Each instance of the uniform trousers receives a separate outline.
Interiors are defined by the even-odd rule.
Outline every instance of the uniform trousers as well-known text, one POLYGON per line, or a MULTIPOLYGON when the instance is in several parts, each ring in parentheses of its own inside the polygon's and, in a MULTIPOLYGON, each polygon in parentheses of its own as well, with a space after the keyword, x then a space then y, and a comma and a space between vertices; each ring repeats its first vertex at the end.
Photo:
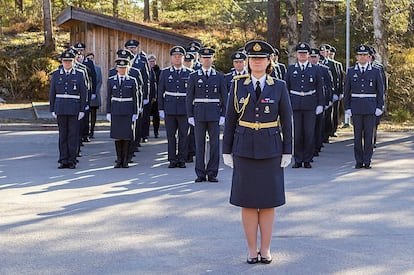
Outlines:
POLYGON ((322 114, 316 115, 315 130, 315 152, 320 152, 321 149, 323 144, 324 136, 324 132, 325 116, 325 112, 320 113, 322 114))
POLYGON ((220 129, 218 121, 197 121, 196 119, 194 129, 196 150, 195 169, 196 175, 199 177, 203 177, 210 176, 217 177, 219 165, 219 139, 220 129), (209 159, 206 168, 205 161, 205 154, 206 136, 207 132, 209 137, 210 148, 209 159))
POLYGON ((332 127, 330 136, 333 136, 337 130, 339 121, 339 103, 340 101, 338 100, 334 102, 332 106, 332 127))
POLYGON ((325 110, 325 117, 323 133, 323 140, 324 142, 328 142, 329 138, 333 133, 334 129, 333 116, 333 106, 335 105, 332 105, 325 110))
POLYGON ((148 138, 149 136, 150 120, 151 108, 151 104, 149 103, 143 106, 142 121, 142 138, 148 138))
POLYGON ((67 165, 67 164, 71 164, 76 165, 76 157, 78 152, 79 140, 79 132, 80 124, 78 120, 78 115, 57 115, 57 121, 59 133, 59 163, 67 165))
POLYGON ((171 115, 165 114, 165 123, 168 145, 168 160, 173 163, 185 163, 185 156, 186 148, 185 150, 188 127, 187 115, 171 115), (178 153, 177 150, 177 138, 176 136, 178 130, 178 153))
POLYGON ((376 116, 372 114, 367 115, 363 115, 353 114, 352 117, 353 121, 354 133, 354 152, 356 163, 370 164, 373 153, 373 138, 376 120, 376 116))
POLYGON ((158 136, 159 134, 160 120, 158 106, 158 102, 156 101, 152 103, 151 104, 151 111, 150 116, 152 116, 152 120, 153 126, 154 136, 158 136))
POLYGON ((315 127, 316 115, 314 110, 293 110, 294 128, 294 156, 295 162, 299 163, 306 162, 310 162, 312 159, 315 147, 315 127))

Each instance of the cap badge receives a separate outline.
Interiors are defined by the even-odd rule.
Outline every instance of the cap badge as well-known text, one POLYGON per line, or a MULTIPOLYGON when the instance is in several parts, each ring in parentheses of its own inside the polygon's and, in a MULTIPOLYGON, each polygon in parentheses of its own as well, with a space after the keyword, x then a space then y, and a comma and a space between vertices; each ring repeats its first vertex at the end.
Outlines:
POLYGON ((365 50, 365 47, 362 45, 360 48, 361 50, 365 50))
POLYGON ((240 58, 240 54, 237 53, 235 56, 236 58, 240 58))
POLYGON ((305 44, 302 43, 300 46, 300 48, 305 48, 305 44))
POLYGON ((256 43, 253 47, 253 51, 258 52, 262 50, 262 48, 259 43, 256 43))
POLYGON ((209 53, 209 49, 205 49, 204 52, 204 53, 208 54, 209 53))
POLYGON ((175 52, 179 52, 180 50, 181 49, 177 48, 176 47, 175 52))

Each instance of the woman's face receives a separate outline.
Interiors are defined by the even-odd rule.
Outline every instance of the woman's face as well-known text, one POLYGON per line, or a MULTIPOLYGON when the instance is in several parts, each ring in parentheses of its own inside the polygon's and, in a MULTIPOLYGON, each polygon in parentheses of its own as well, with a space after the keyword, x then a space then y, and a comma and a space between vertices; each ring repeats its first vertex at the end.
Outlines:
POLYGON ((263 72, 265 72, 268 65, 269 65, 270 61, 267 57, 249 57, 248 60, 250 68, 252 73, 263 72))

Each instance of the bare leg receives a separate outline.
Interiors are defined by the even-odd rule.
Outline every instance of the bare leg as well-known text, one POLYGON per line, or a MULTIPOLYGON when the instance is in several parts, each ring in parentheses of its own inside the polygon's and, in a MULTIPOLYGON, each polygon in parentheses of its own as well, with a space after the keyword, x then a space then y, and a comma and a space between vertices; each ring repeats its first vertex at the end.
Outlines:
POLYGON ((258 213, 259 221, 258 219, 260 229, 261 243, 261 247, 260 251, 262 257, 269 259, 271 258, 270 249, 270 247, 272 236, 273 227, 274 219, 275 208, 268 208, 264 209, 260 209, 258 213))
POLYGON ((253 258, 257 257, 257 236, 259 221, 259 213, 257 209, 249 208, 242 208, 242 221, 245 233, 245 235, 247 242, 249 253, 249 258, 253 258))

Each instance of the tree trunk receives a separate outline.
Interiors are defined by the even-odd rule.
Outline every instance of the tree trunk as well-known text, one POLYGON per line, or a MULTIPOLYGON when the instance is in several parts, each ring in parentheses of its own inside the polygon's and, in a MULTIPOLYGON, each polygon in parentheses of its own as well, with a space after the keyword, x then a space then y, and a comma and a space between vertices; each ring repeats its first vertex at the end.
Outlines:
POLYGON ((149 0, 144 0, 144 20, 145 22, 149 22, 150 20, 150 5, 149 0))
POLYGON ((158 2, 157 0, 153 0, 152 3, 152 17, 154 21, 158 21, 158 2))
POLYGON ((43 0, 43 9, 44 27, 44 31, 45 43, 44 45, 46 50, 50 51, 54 51, 55 49, 55 43, 53 37, 52 13, 51 8, 51 0, 43 0))
POLYGON ((112 8, 113 12, 113 16, 117 18, 118 17, 119 17, 118 2, 118 0, 113 0, 113 6, 112 8))
POLYGON ((388 48, 387 44, 388 40, 386 26, 384 23, 385 0, 373 0, 373 18, 374 38, 374 42, 377 48, 378 57, 378 61, 383 64, 385 71, 388 63, 388 48))
POLYGON ((23 0, 15 0, 15 5, 17 9, 21 12, 23 11, 23 0))
POLYGON ((267 31, 267 41, 276 48, 280 50, 280 41, 281 37, 280 32, 280 0, 268 0, 267 9, 268 14, 267 19, 268 30, 267 31))
POLYGON ((318 13, 319 7, 319 0, 310 0, 309 7, 310 30, 309 43, 311 47, 317 47, 318 36, 319 32, 319 11, 318 13))
POLYGON ((411 36, 414 31, 414 1, 411 1, 410 3, 409 14, 408 23, 407 34, 411 36))
POLYGON ((291 64, 296 62, 295 48, 298 43, 298 30, 297 23, 298 25, 297 8, 297 0, 285 0, 286 6, 286 18, 287 30, 288 44, 287 48, 288 52, 288 63, 291 64))

